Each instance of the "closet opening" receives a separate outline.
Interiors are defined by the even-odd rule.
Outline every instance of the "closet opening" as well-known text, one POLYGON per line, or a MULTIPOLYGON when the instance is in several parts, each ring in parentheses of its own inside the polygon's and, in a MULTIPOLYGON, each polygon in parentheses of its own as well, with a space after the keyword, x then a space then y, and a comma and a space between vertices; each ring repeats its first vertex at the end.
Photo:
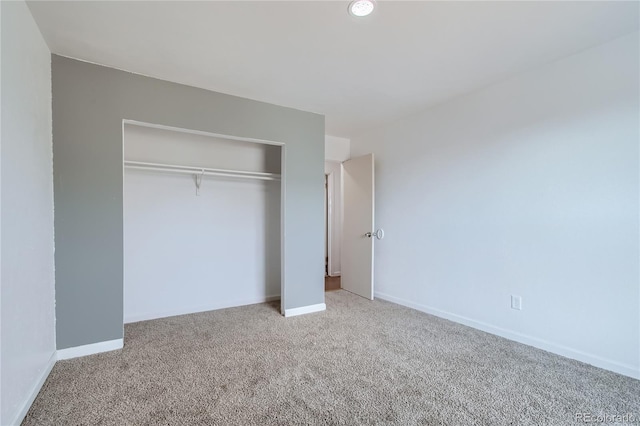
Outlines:
POLYGON ((282 168, 283 144, 207 134, 126 121, 123 125, 124 263, 124 324, 133 322, 278 300, 282 293, 282 168))

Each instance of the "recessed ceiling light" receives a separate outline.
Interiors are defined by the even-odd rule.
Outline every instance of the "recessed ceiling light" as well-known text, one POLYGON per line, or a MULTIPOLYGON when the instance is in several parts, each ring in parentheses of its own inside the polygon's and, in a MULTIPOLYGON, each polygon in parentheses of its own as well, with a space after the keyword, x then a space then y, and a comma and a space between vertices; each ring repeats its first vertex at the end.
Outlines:
POLYGON ((352 16, 359 17, 363 17, 368 15, 374 10, 375 4, 374 0, 353 0, 349 5, 348 11, 352 16))

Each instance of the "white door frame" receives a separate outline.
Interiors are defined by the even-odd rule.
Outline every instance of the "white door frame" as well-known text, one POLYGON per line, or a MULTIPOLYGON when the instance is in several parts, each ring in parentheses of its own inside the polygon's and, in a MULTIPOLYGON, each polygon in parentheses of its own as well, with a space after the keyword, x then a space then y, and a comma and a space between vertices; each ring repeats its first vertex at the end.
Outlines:
POLYGON ((333 277, 341 275, 340 266, 340 256, 342 232, 342 212, 341 208, 342 202, 341 198, 342 184, 341 175, 342 177, 342 162, 333 160, 325 160, 325 176, 328 176, 327 189, 327 195, 330 204, 328 210, 329 217, 328 219, 329 223, 328 250, 329 252, 328 275, 333 277))
POLYGON ((326 224, 327 257, 327 275, 332 276, 333 267, 332 266, 333 242, 334 212, 335 207, 333 202, 334 190, 334 185, 333 180, 334 176, 334 172, 332 172, 325 174, 326 180, 326 209, 325 209, 327 217, 326 224))

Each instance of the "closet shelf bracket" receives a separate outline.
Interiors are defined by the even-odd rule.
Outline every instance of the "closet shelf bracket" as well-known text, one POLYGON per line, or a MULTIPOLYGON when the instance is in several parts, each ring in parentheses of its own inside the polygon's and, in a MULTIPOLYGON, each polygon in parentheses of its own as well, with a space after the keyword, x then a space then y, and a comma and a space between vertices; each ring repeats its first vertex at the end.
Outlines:
POLYGON ((202 179, 205 173, 205 171, 206 170, 202 169, 200 174, 196 174, 195 176, 196 188, 196 195, 199 196, 200 194, 200 189, 202 181, 202 179))

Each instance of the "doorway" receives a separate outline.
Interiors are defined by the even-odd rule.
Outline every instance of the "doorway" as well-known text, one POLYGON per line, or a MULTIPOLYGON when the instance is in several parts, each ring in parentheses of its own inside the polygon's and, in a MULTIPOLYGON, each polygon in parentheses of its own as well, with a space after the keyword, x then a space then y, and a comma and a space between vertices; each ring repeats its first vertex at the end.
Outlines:
POLYGON ((325 259, 325 291, 337 290, 341 288, 341 257, 342 235, 342 197, 341 193, 342 179, 342 163, 338 161, 333 161, 327 160, 325 163, 325 182, 324 205, 325 235, 325 249, 324 253, 325 259))
POLYGON ((325 173, 324 194, 324 212, 325 234, 325 291, 332 291, 341 289, 340 275, 332 275, 333 268, 332 261, 332 250, 336 242, 332 241, 335 239, 333 232, 334 222, 336 215, 334 215, 335 204, 334 201, 334 194, 333 173, 325 173))

